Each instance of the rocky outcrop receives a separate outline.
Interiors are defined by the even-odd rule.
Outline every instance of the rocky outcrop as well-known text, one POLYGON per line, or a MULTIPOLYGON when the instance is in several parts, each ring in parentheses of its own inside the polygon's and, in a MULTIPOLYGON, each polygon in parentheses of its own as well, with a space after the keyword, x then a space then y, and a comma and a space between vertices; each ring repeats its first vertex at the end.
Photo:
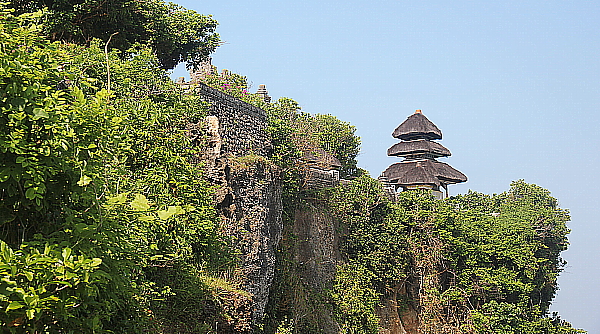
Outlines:
POLYGON ((264 161, 256 161, 250 165, 245 165, 241 168, 234 163, 225 167, 229 170, 224 186, 218 192, 218 205, 222 218, 222 228, 226 235, 230 236, 233 248, 240 252, 241 268, 240 277, 243 283, 243 289, 251 294, 253 303, 252 320, 255 324, 261 321, 269 296, 269 292, 274 275, 276 256, 275 252, 281 238, 282 229, 281 216, 281 190, 279 172, 277 168, 264 161))
POLYGON ((295 236, 295 240, 291 241, 291 249, 295 271, 290 274, 295 275, 300 279, 296 288, 302 291, 301 298, 292 299, 294 311, 297 317, 296 321, 301 327, 316 333, 331 334, 341 333, 340 327, 334 319, 330 308, 323 304, 318 296, 325 295, 333 286, 338 265, 342 263, 342 257, 339 251, 339 237, 337 224, 329 210, 316 200, 306 199, 303 206, 296 210, 290 235, 295 236))
POLYGON ((293 228, 293 233, 297 238, 295 250, 295 258, 301 269, 300 273, 306 285, 318 292, 322 292, 326 289, 331 288, 331 283, 335 277, 337 265, 341 264, 342 259, 339 250, 339 243, 338 234, 336 230, 336 224, 331 214, 324 208, 315 203, 307 202, 305 207, 301 208, 296 211, 293 228))
POLYGON ((389 290, 383 298, 383 301, 376 311, 380 321, 381 330, 379 334, 414 334, 418 333, 419 320, 415 303, 409 292, 411 290, 409 282, 405 282, 389 290))

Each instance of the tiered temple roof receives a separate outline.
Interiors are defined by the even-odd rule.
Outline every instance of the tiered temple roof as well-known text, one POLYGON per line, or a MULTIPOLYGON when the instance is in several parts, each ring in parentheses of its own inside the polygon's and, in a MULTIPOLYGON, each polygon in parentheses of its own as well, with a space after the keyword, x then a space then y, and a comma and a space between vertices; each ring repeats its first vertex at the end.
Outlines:
POLYGON ((396 128, 392 135, 395 138, 403 140, 424 139, 433 140, 442 139, 442 133, 437 127, 422 114, 421 110, 417 110, 414 114, 410 116, 401 124, 396 128))
POLYGON ((388 156, 404 157, 403 161, 389 166, 382 175, 388 184, 392 185, 397 190, 400 186, 403 190, 420 188, 431 189, 441 197, 440 187, 447 191, 448 185, 467 181, 467 177, 462 173, 449 165, 436 160, 436 158, 451 156, 450 151, 442 145, 431 140, 443 139, 441 131, 418 110, 395 129, 392 136, 403 141, 388 148, 388 156))
POLYGON ((446 157, 451 155, 450 151, 442 145, 438 143, 427 140, 416 140, 412 141, 405 141, 398 143, 394 145, 388 149, 388 156, 408 157, 416 155, 426 154, 428 153, 436 156, 437 157, 446 157))

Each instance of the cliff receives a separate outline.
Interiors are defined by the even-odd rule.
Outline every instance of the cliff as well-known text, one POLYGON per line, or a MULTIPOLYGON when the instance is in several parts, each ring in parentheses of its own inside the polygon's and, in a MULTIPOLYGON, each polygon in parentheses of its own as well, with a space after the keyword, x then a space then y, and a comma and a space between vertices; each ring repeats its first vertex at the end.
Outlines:
MULTIPOLYGON (((339 333, 341 328, 336 319, 327 294, 333 289, 337 267, 345 262, 340 246, 343 230, 327 202, 316 198, 311 198, 310 189, 335 186, 337 182, 328 171, 321 172, 321 168, 305 168, 303 187, 309 191, 296 194, 294 201, 300 200, 303 204, 282 203, 282 170, 268 161, 272 148, 267 131, 267 117, 265 111, 201 83, 195 89, 210 105, 207 117, 201 124, 190 125, 189 129, 206 147, 199 160, 205 165, 206 176, 211 183, 217 185, 215 200, 221 219, 223 233, 230 237, 230 244, 239 254, 240 265, 234 279, 242 281, 242 287, 251 294, 251 314, 238 314, 239 317, 251 317, 241 323, 252 323, 255 328, 263 326, 274 331, 282 317, 292 319, 292 327, 304 331, 309 330, 316 333, 339 333), (288 205, 285 223, 282 215, 285 204, 288 205)), ((383 333, 413 333, 405 330, 397 313, 396 299, 403 299, 406 288, 396 291, 388 297, 384 306, 377 310, 386 329, 383 333)), ((242 326, 233 332, 252 331, 242 326)))
MULTIPOLYGON (((527 328, 545 329, 549 333, 580 333, 561 319, 548 315, 548 308, 557 288, 556 279, 564 263, 558 254, 565 249, 568 216, 545 189, 517 180, 506 193, 491 196, 473 192, 439 201, 423 190, 407 191, 390 195, 380 182, 365 175, 341 181, 330 165, 310 164, 310 160, 294 154, 303 148, 315 148, 315 142, 310 140, 310 128, 311 116, 295 114, 297 106, 287 101, 283 109, 267 112, 200 83, 196 91, 210 106, 207 117, 199 124, 190 124, 188 131, 206 148, 198 159, 204 166, 206 178, 217 187, 214 200, 221 219, 221 230, 229 239, 229 246, 238 253, 238 265, 229 278, 250 294, 251 310, 232 311, 236 324, 223 333, 322 333, 443 334, 494 333, 498 329, 508 333, 524 333, 527 328), (282 162, 282 153, 289 154, 282 162)), ((327 142, 331 136, 319 139, 327 142)))
MULTIPOLYGON (((339 251, 339 239, 334 218, 323 204, 309 199, 304 207, 291 210, 293 216, 284 226, 282 215, 282 170, 267 160, 273 149, 266 130, 267 120, 265 111, 199 82, 194 91, 210 104, 207 117, 199 124, 189 125, 189 132, 205 145, 204 154, 198 159, 204 166, 208 180, 217 186, 215 202, 221 217, 222 231, 230 238, 230 244, 239 254, 240 265, 234 279, 242 281, 242 287, 252 295, 251 321, 257 328, 264 321, 267 304, 271 301, 271 309, 282 298, 290 298, 280 293, 294 287, 297 298, 292 298, 296 314, 304 307, 310 323, 319 324, 318 332, 337 333, 340 327, 334 320, 330 311, 322 307, 315 314, 313 305, 306 305, 302 299, 309 299, 330 289, 336 273, 336 267, 343 260, 339 251), (294 262, 292 275, 298 284, 284 287, 282 272, 290 270, 289 261, 294 262), (281 243, 285 227, 287 239, 281 243), (278 282, 273 282, 278 271, 278 282), (277 289, 272 288, 273 283, 277 285, 277 289), (284 255, 283 248, 288 248, 284 255)), ((313 170, 308 173, 314 177, 307 182, 309 187, 336 182, 328 172, 324 173, 325 183, 313 180, 319 175, 319 170, 313 170)), ((305 319, 295 319, 295 322, 302 323, 305 319)))

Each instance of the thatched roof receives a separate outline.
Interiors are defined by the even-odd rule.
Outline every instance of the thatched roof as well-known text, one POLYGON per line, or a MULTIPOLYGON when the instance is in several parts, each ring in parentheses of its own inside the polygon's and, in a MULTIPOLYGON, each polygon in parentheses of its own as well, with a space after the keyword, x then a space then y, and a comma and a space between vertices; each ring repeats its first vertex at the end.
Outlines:
POLYGON ((321 148, 316 148, 309 150, 305 151, 303 155, 303 159, 308 163, 327 170, 334 169, 338 169, 342 167, 340 161, 334 156, 321 148))
POLYGON ((413 185, 428 184, 437 186, 441 185, 439 179, 433 174, 431 169, 424 167, 420 162, 416 162, 418 163, 408 165, 405 172, 396 180, 389 180, 393 183, 404 185, 413 185))
POLYGON ((435 124, 430 121, 422 114, 420 110, 417 110, 414 114, 410 116, 401 124, 396 128, 392 135, 394 137, 403 140, 424 139, 428 139, 432 140, 437 139, 442 139, 442 134, 435 124))
POLYGON ((451 155, 450 151, 442 145, 438 143, 427 140, 416 140, 414 141, 404 141, 396 144, 389 148, 387 152, 388 156, 408 156, 412 155, 419 154, 429 153, 437 157, 442 157, 451 155))
POLYGON ((432 161, 432 163, 435 167, 437 172, 437 177, 441 180, 448 184, 467 182, 467 178, 464 174, 445 163, 440 162, 436 161, 432 161))
POLYGON ((397 163, 390 166, 382 173, 391 183, 401 185, 430 184, 434 185, 459 183, 467 181, 467 177, 462 173, 447 164, 429 159, 411 160, 397 163))

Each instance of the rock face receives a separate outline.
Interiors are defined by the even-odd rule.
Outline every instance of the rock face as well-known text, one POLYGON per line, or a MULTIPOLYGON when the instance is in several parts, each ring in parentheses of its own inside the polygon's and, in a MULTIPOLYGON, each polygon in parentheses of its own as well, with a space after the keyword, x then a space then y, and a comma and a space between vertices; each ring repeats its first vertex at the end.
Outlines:
MULTIPOLYGON (((296 273, 301 280, 302 286, 308 295, 317 296, 332 288, 332 284, 335 278, 337 266, 342 263, 342 257, 339 251, 338 225, 327 208, 315 201, 307 200, 304 206, 296 210, 292 232, 297 238, 293 247, 294 259, 298 266, 296 273)), ((331 310, 313 302, 305 312, 297 312, 306 314, 306 322, 312 324, 314 332, 326 334, 340 333, 341 329, 332 317, 331 310)), ((300 310, 306 302, 298 302, 294 307, 300 310)))
POLYGON ((218 206, 223 218, 223 229, 232 239, 233 248, 241 252, 243 288, 252 295, 253 307, 252 320, 255 324, 262 320, 267 302, 269 297, 269 293, 275 270, 275 252, 281 238, 282 229, 281 216, 281 189, 278 169, 264 162, 256 162, 255 164, 241 168, 234 165, 219 196, 222 199, 218 206))
POLYGON ((379 334, 414 334, 418 333, 419 320, 415 302, 412 300, 413 296, 410 292, 415 287, 408 281, 403 284, 399 285, 388 291, 380 307, 376 310, 377 314, 380 319, 380 324, 383 329, 379 334))
MULTIPOLYGON (((343 257, 340 253, 340 228, 325 204, 315 199, 305 198, 304 205, 293 212, 291 222, 285 226, 285 235, 293 240, 282 240, 284 229, 282 221, 282 185, 281 170, 267 160, 273 150, 267 131, 267 117, 265 111, 198 82, 196 91, 210 106, 207 117, 201 123, 188 125, 188 133, 199 143, 203 144, 204 150, 198 161, 204 164, 205 176, 211 184, 216 185, 215 201, 221 220, 221 230, 229 237, 232 248, 239 251, 240 268, 233 275, 232 279, 241 283, 241 288, 251 294, 251 312, 232 312, 238 320, 239 326, 221 327, 224 333, 253 333, 250 324, 258 325, 262 323, 267 305, 277 291, 271 291, 279 263, 276 255, 281 246, 289 252, 285 259, 289 276, 294 282, 282 282, 280 288, 290 289, 285 304, 295 309, 297 316, 293 321, 316 333, 339 333, 341 329, 332 316, 330 308, 318 298, 333 286, 337 266, 343 262, 343 257)), ((409 282, 389 292, 378 311, 384 334, 411 334, 417 332, 418 318, 416 309, 410 305, 398 305, 415 296, 409 282)))
POLYGON ((295 254, 295 258, 301 267, 301 276, 307 285, 319 292, 331 287, 326 284, 334 280, 336 272, 336 266, 341 264, 341 256, 339 252, 339 243, 338 236, 336 232, 336 225, 330 213, 314 204, 309 202, 306 207, 296 211, 294 222, 293 231, 297 238, 295 254))
POLYGON ((281 238, 282 228, 281 214, 282 210, 280 170, 263 157, 268 157, 272 150, 267 131, 267 117, 264 111, 210 87, 200 83, 196 92, 206 101, 210 103, 208 115, 203 124, 191 125, 190 130, 204 126, 202 133, 205 147, 201 160, 206 170, 206 176, 211 183, 218 186, 215 197, 221 220, 221 227, 225 234, 231 238, 232 247, 240 252, 240 271, 236 273, 235 279, 242 281, 242 288, 251 294, 253 307, 250 317, 255 325, 263 318, 275 269, 275 251, 281 238))

